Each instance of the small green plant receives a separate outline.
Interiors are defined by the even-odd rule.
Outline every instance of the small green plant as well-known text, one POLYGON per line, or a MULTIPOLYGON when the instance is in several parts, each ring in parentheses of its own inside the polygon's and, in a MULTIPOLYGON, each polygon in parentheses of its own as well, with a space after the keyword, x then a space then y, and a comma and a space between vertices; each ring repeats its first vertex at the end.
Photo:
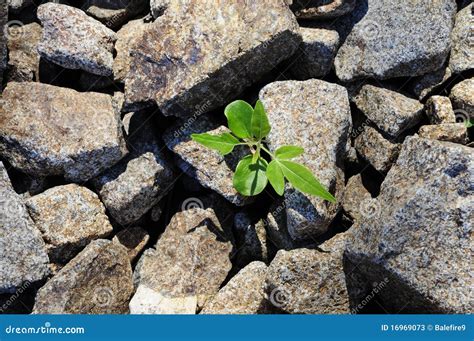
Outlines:
POLYGON ((251 153, 240 160, 236 168, 233 179, 233 184, 236 190, 243 195, 248 196, 257 195, 263 191, 269 181, 278 195, 283 195, 285 186, 285 179, 296 189, 307 194, 314 195, 334 203, 336 199, 325 189, 307 167, 290 160, 303 154, 304 150, 301 146, 287 145, 281 146, 273 152, 266 148, 264 138, 270 133, 271 129, 263 104, 258 100, 254 108, 248 103, 239 99, 229 104, 225 109, 225 114, 231 133, 224 133, 217 135, 212 135, 208 133, 196 134, 191 135, 193 140, 224 155, 231 153, 236 146, 245 145, 249 147, 251 153), (268 154, 272 160, 268 163, 261 155, 262 151, 268 154))

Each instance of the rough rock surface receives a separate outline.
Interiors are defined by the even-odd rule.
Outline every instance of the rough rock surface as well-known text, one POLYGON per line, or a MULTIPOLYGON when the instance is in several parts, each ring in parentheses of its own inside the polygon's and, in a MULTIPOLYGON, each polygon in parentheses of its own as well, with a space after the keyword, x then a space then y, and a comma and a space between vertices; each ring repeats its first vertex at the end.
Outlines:
POLYGON ((264 220, 265 228, 266 228, 268 244, 272 245, 276 250, 284 249, 285 250, 290 250, 294 248, 297 243, 292 239, 288 231, 287 221, 287 217, 285 201, 283 199, 279 199, 271 206, 267 215, 264 220))
POLYGON ((264 223, 261 219, 254 224, 246 212, 240 212, 234 215, 234 228, 237 246, 237 253, 235 257, 239 266, 243 267, 253 261, 262 261, 267 262, 269 257, 268 251, 266 231, 264 223))
POLYGON ((28 199, 26 203, 29 213, 38 229, 40 230, 47 247, 50 260, 57 263, 65 263, 71 259, 92 240, 106 237, 111 233, 113 229, 105 213, 105 209, 96 194, 84 187, 74 184, 70 184, 51 188, 42 193, 28 199))
POLYGON ((449 67, 454 73, 458 73, 474 69, 474 55, 473 32, 473 25, 474 17, 473 13, 474 7, 472 3, 457 13, 454 26, 451 37, 452 37, 452 48, 449 63, 449 67))
POLYGON ((332 30, 313 28, 306 28, 304 27, 300 29, 303 40, 301 44, 294 60, 291 65, 291 72, 297 79, 305 79, 323 77, 329 73, 332 67, 334 59, 339 43, 339 36, 336 30, 332 30))
POLYGON ((392 164, 397 158, 399 149, 399 145, 386 140, 377 130, 371 127, 367 126, 355 140, 354 145, 358 153, 366 160, 377 170, 380 172, 385 173, 389 170, 392 164))
POLYGON ((346 185, 342 201, 342 205, 345 212, 354 220, 362 219, 360 217, 366 213, 365 205, 372 201, 371 195, 367 190, 363 184, 361 175, 357 174, 349 179, 346 185))
POLYGON ((191 177, 197 179, 202 186, 212 189, 221 195, 235 205, 241 206, 250 201, 238 193, 233 187, 233 172, 240 158, 249 153, 242 148, 235 148, 233 153, 223 156, 216 151, 211 150, 191 140, 191 134, 207 132, 211 134, 218 134, 229 131, 226 127, 214 124, 205 117, 199 117, 197 120, 187 125, 178 124, 168 129, 163 136, 165 143, 168 148, 179 156, 178 164, 181 169, 191 177))
POLYGON ((226 103, 248 86, 294 52, 301 41, 296 20, 284 0, 276 0, 270 2, 250 1, 252 2, 172 1, 165 12, 142 37, 131 51, 132 59, 131 68, 125 83, 126 107, 132 111, 141 106, 156 103, 161 111, 166 115, 182 116, 191 114, 196 106, 208 100, 210 110, 226 103))
POLYGON ((119 27, 128 20, 134 16, 144 11, 147 6, 147 0, 123 0, 119 1, 101 0, 87 0, 86 4, 82 8, 87 8, 86 11, 89 15, 101 22, 106 26, 110 28, 115 29, 119 27))
POLYGON ((466 121, 469 119, 474 119, 474 78, 470 78, 472 79, 467 79, 459 83, 452 88, 451 92, 449 97, 450 97, 457 121, 466 121))
POLYGON ((464 144, 468 142, 468 132, 465 123, 446 123, 448 124, 430 125, 421 126, 418 133, 420 137, 430 139, 434 139, 442 141, 447 141, 464 144))
POLYGON ((353 100, 358 109, 362 111, 366 117, 372 121, 381 130, 390 137, 395 138, 406 130, 414 126, 421 120, 423 113, 423 105, 416 100, 407 97, 399 93, 383 88, 370 85, 364 85, 352 100, 353 100))
POLYGON ((131 262, 133 262, 136 258, 143 250, 148 242, 150 237, 146 231, 140 227, 133 227, 124 229, 119 232, 113 237, 112 242, 120 244, 127 248, 128 254, 131 262))
POLYGON ((66 265, 38 291, 33 312, 37 314, 121 314, 128 313, 128 302, 133 292, 132 271, 126 249, 122 246, 107 240, 100 239, 91 242, 88 246, 66 265))
POLYGON ((16 13, 20 12, 23 9, 33 4, 33 0, 5 0, 5 3, 8 3, 8 8, 11 12, 16 13))
POLYGON ((356 0, 315 0, 311 1, 305 0, 296 0, 290 7, 293 11, 295 15, 298 19, 324 19, 337 17, 346 14, 350 12, 354 9, 356 4, 356 0))
POLYGON ((64 175, 66 179, 79 182, 88 180, 119 161, 127 152, 122 134, 119 113, 114 110, 111 96, 97 93, 80 93, 73 90, 39 83, 25 82, 20 83, 10 82, 3 93, 3 104, 0 108, 0 154, 4 157, 15 167, 28 174, 37 175, 64 175))
POLYGON ((209 299, 216 294, 231 268, 230 255, 232 251, 232 247, 223 227, 212 209, 193 208, 188 210, 176 213, 159 239, 154 249, 147 249, 138 262, 134 275, 134 280, 138 289, 130 303, 130 309, 132 313, 184 313, 193 314, 197 312, 198 308, 202 308, 209 299))
POLYGON ((206 304, 200 314, 257 314, 263 309, 265 304, 264 285, 267 270, 267 266, 262 262, 256 261, 249 264, 233 277, 214 297, 210 302, 206 304))
POLYGON ((438 70, 415 78, 411 85, 411 89, 413 93, 419 100, 423 100, 432 93, 440 88, 452 75, 452 71, 448 68, 442 68, 438 70))
POLYGON ((40 57, 37 51, 37 47, 41 39, 42 27, 36 23, 32 23, 19 28, 21 33, 19 37, 15 36, 8 36, 8 43, 9 56, 8 65, 8 71, 7 75, 8 81, 31 81, 38 80, 39 74, 39 67, 40 57))
POLYGON ((116 34, 98 21, 90 17, 79 9, 65 5, 53 3, 47 3, 38 7, 37 15, 43 26, 43 35, 42 40, 38 47, 38 50, 41 56, 65 68, 72 69, 80 69, 93 74, 108 76, 112 75, 113 55, 114 43, 116 39, 116 34))
POLYGON ((138 220, 154 206, 171 189, 174 178, 171 166, 162 150, 164 147, 159 144, 149 120, 151 119, 142 111, 124 116, 124 124, 127 131, 127 141, 130 152, 123 160, 94 179, 93 182, 104 204, 113 218, 122 225, 128 225, 138 220))
POLYGON ((452 0, 424 1, 367 0, 358 2, 352 14, 354 25, 350 33, 338 52, 335 61, 335 68, 337 76, 343 81, 350 81, 356 78, 369 77, 380 79, 409 76, 411 77, 437 70, 443 65, 450 51, 450 37, 456 12, 456 2, 452 0))
POLYGON ((431 124, 456 123, 456 118, 452 107, 451 102, 448 97, 442 96, 431 96, 427 101, 425 105, 425 110, 429 120, 431 124))
MULTIPOLYGON (((309 167, 322 184, 336 197, 340 199, 344 185, 343 163, 348 136, 352 123, 347 92, 345 88, 338 85, 314 79, 305 81, 284 81, 271 83, 263 88, 260 92, 259 97, 267 111, 272 129, 267 139, 269 148, 273 150, 282 145, 299 145, 305 149, 305 153, 296 160, 309 167)), ((307 196, 289 186, 284 192, 287 215, 288 231, 293 239, 303 239, 320 234, 325 232, 337 212, 339 205, 311 196, 307 196)))
POLYGON ((343 255, 345 235, 341 234, 334 237, 326 243, 320 246, 319 251, 315 250, 302 248, 289 251, 280 250, 269 266, 266 279, 265 289, 268 301, 275 307, 286 313, 303 314, 346 314, 350 312, 349 296, 346 286, 345 275, 343 269, 343 255))
POLYGON ((49 274, 49 270, 48 265, 49 261, 45 245, 39 232, 31 220, 20 196, 15 193, 5 168, 2 162, 0 162, 0 294, 7 293, 13 293, 21 286, 26 283, 32 284, 44 280, 49 274))
POLYGON ((154 18, 157 18, 163 14, 164 12, 168 7, 171 0, 150 0, 150 7, 151 13, 154 18))
POLYGON ((387 287, 379 293, 389 311, 395 313, 433 312, 446 313, 472 313, 473 292, 470 288, 472 281, 472 263, 469 256, 472 248, 473 194, 472 180, 474 173, 474 153, 472 149, 461 145, 413 137, 408 137, 405 141, 396 164, 391 169, 382 185, 378 199, 380 206, 380 214, 359 221, 350 229, 345 254, 346 258, 352 266, 347 269, 366 277, 367 282, 377 282, 387 277, 387 287))
POLYGON ((7 0, 0 0, 0 29, 2 30, 2 34, 0 34, 0 92, 3 88, 3 82, 4 72, 7 66, 8 53, 7 46, 7 36, 3 33, 5 29, 5 25, 7 24, 8 20, 8 7, 7 0))

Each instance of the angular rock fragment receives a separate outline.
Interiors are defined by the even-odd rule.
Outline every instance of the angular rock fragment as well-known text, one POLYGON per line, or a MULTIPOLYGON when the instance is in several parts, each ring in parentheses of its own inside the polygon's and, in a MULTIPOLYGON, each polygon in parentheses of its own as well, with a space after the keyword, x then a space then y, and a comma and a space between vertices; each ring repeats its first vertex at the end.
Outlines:
POLYGON ((200 314, 257 314, 264 308, 265 302, 264 284, 267 270, 267 266, 262 262, 256 261, 249 264, 233 277, 214 297, 210 302, 206 304, 200 314))
POLYGON ((473 13, 474 9, 474 4, 471 4, 459 11, 456 16, 455 23, 451 36, 452 38, 452 46, 449 64, 449 68, 455 73, 459 73, 473 69, 474 69, 474 53, 473 34, 474 17, 473 13))
POLYGON ((235 148, 233 153, 228 155, 224 156, 199 144, 191 139, 191 133, 202 133, 207 132, 211 134, 219 134, 230 131, 226 127, 217 125, 213 123, 205 117, 201 117, 190 124, 176 125, 168 129, 165 133, 163 137, 165 143, 168 148, 179 156, 178 165, 189 176, 198 180, 202 186, 209 188, 215 191, 232 203, 236 205, 241 206, 249 202, 249 199, 242 196, 234 189, 232 180, 235 168, 239 160, 249 152, 242 148, 235 148))
POLYGON ((302 248, 289 251, 280 250, 269 266, 266 279, 265 289, 268 301, 276 308, 286 313, 299 314, 346 314, 350 312, 349 295, 346 286, 345 274, 343 268, 343 255, 345 235, 340 234, 320 246, 319 250, 306 249, 302 248))
POLYGON ((449 96, 451 100, 457 122, 466 122, 474 119, 474 78, 470 78, 472 79, 467 79, 459 83, 453 87, 449 96))
MULTIPOLYGON (((264 87, 260 92, 259 97, 267 111, 272 129, 267 139, 269 147, 273 150, 282 145, 299 145, 305 149, 305 153, 296 160, 307 166, 326 188, 337 198, 341 197, 344 184, 343 162, 350 129, 352 125, 347 91, 342 86, 315 79, 304 81, 285 81, 272 83, 264 87)), ((295 240, 308 238, 325 232, 338 210, 339 204, 332 203, 313 196, 305 195, 289 186, 284 193, 289 235, 295 240)))
POLYGON ((4 34, 8 20, 8 7, 7 0, 0 0, 0 27, 2 34, 0 34, 0 92, 3 88, 3 82, 4 72, 7 66, 8 53, 7 46, 7 36, 4 34))
POLYGON ((45 240, 50 260, 57 263, 65 263, 71 259, 92 240, 106 237, 111 233, 113 229, 105 213, 105 209, 96 194, 84 187, 74 184, 54 187, 42 193, 29 198, 26 202, 29 213, 38 229, 41 231, 43 239, 45 240))
POLYGON ((443 141, 447 141, 464 144, 468 142, 468 135, 467 128, 465 123, 446 123, 448 124, 427 125, 420 127, 418 134, 422 138, 433 139, 443 141))
POLYGON ((286 206, 284 200, 277 200, 271 207, 264 221, 267 234, 267 238, 270 244, 276 249, 290 250, 294 248, 296 243, 291 237, 288 231, 286 210, 286 206))
POLYGON ((366 160, 377 170, 380 172, 385 173, 389 170, 392 164, 397 159, 399 148, 398 144, 393 143, 386 139, 372 127, 367 126, 355 140, 354 145, 358 153, 366 160))
POLYGON ((332 67, 335 55, 336 54, 339 42, 339 36, 337 32, 338 31, 314 28, 301 28, 301 33, 303 41, 300 46, 299 50, 296 54, 295 60, 292 62, 290 70, 295 77, 299 79, 305 79, 323 77, 329 73, 332 67))
POLYGON ((112 75, 113 54, 114 44, 117 35, 98 21, 90 17, 79 9, 65 5, 54 3, 47 3, 38 7, 37 15, 43 26, 43 35, 42 40, 38 47, 38 50, 41 56, 56 64, 68 69, 79 69, 93 74, 107 76, 112 75))
POLYGON ((448 97, 440 96, 431 96, 427 101, 425 105, 427 115, 430 123, 435 124, 456 123, 456 118, 452 107, 451 102, 448 97))
POLYGON ((298 19, 321 19, 332 18, 340 16, 348 13, 352 11, 356 4, 356 0, 318 0, 314 1, 300 0, 296 0, 290 7, 293 11, 298 19))
POLYGON ((411 89, 413 93, 419 100, 423 100, 433 92, 439 89, 452 75, 452 71, 447 67, 445 68, 440 68, 439 70, 432 72, 426 74, 415 78, 411 85, 411 89))
POLYGON ((352 272, 364 277, 367 283, 378 282, 386 279, 387 285, 379 294, 387 311, 395 313, 435 312, 442 313, 472 313, 473 292, 470 288, 472 281, 470 253, 472 248, 471 233, 474 219, 473 202, 474 151, 470 148, 457 144, 413 137, 408 137, 403 144, 397 163, 392 167, 383 183, 378 197, 380 211, 378 215, 360 220, 350 229, 345 254, 348 272, 352 272))
POLYGON ((93 241, 81 252, 44 285, 38 292, 33 313, 38 314, 123 314, 128 313, 128 302, 133 292, 132 271, 129 259, 125 248, 110 241, 101 239, 93 241))
POLYGON ((406 130, 414 126, 421 120, 423 113, 423 105, 419 102, 394 91, 370 85, 364 85, 353 99, 358 109, 380 129, 391 138, 396 138, 406 130))
POLYGON ((83 8, 86 8, 86 13, 101 22, 106 26, 110 28, 115 29, 119 27, 132 17, 141 13, 146 9, 147 1, 145 0, 123 0, 119 1, 101 0, 87 0, 83 8))
POLYGON ((162 150, 164 147, 160 146, 151 125, 150 119, 145 112, 138 112, 124 116, 124 124, 128 134, 127 141, 130 154, 113 167, 107 170, 93 180, 95 186, 104 204, 113 218, 120 224, 125 225, 135 222, 150 210, 171 189, 174 178, 172 168, 162 150))
POLYGON ((171 1, 163 16, 157 19, 131 50, 132 60, 130 70, 125 82, 126 108, 132 110, 156 103, 164 115, 189 116, 196 106, 202 105, 203 101, 209 102, 208 111, 228 102, 244 89, 286 58, 290 57, 297 48, 301 40, 298 31, 298 25, 285 0, 277 0, 269 2, 254 1, 248 2, 171 1))
POLYGON ((135 259, 145 247, 148 242, 150 237, 148 233, 140 227, 133 227, 122 230, 114 236, 112 240, 114 243, 118 243, 126 247, 128 252, 129 258, 132 263, 135 259))
POLYGON ((119 113, 114 110, 111 96, 97 93, 80 93, 73 90, 39 83, 25 82, 20 83, 10 82, 4 92, 0 109, 0 154, 4 157, 15 167, 28 174, 40 176, 64 175, 66 179, 77 182, 86 181, 118 162, 127 152, 121 129, 119 113))
POLYGON ((176 213, 171 220, 165 231, 160 237, 154 249, 148 249, 141 257, 134 272, 135 285, 139 288, 130 303, 131 313, 138 313, 169 314, 180 313, 195 314, 198 309, 203 307, 208 300, 217 293, 232 266, 229 258, 232 251, 232 246, 220 222, 212 209, 193 208, 188 210, 176 213))
POLYGON ((8 43, 9 56, 8 65, 8 71, 7 75, 8 81, 33 81, 39 79, 39 67, 40 57, 37 51, 37 47, 41 39, 41 35, 42 29, 40 25, 36 23, 32 23, 27 25, 24 25, 19 28, 21 36, 8 36, 8 43))
POLYGON ((31 220, 20 196, 16 194, 11 184, 5 168, 2 162, 0 162, 0 294, 7 293, 14 293, 20 287, 26 283, 29 285, 42 281, 49 275, 49 270, 48 265, 49 261, 45 245, 40 233, 31 220))
POLYGON ((268 261, 268 251, 266 231, 265 228, 264 223, 261 219, 254 224, 246 212, 240 212, 234 215, 234 229, 237 241, 237 253, 236 255, 238 266, 243 267, 253 261, 268 261))
POLYGON ((450 37, 456 12, 456 4, 455 0, 422 1, 366 0, 357 2, 356 9, 351 13, 353 26, 349 35, 339 50, 335 60, 335 68, 337 76, 343 81, 349 81, 362 77, 371 77, 379 79, 420 75, 437 70, 443 65, 450 51, 450 37))
POLYGON ((363 184, 362 179, 360 174, 357 174, 349 179, 346 185, 342 202, 343 210, 354 220, 362 219, 361 218, 366 212, 365 207, 370 200, 372 199, 371 195, 367 190, 363 184))

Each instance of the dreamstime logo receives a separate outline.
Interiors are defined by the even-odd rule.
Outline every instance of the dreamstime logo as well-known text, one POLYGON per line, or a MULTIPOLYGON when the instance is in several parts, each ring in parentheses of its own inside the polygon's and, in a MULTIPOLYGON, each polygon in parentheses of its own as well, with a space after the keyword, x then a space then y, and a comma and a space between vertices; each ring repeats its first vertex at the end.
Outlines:
POLYGON ((380 31, 380 27, 379 24, 374 21, 366 21, 363 25, 361 29, 362 34, 366 40, 370 41, 376 39, 379 35, 380 31))
POLYGON ((470 126, 472 119, 469 114, 469 113, 464 110, 460 109, 457 109, 454 111, 456 123, 463 123, 467 126, 470 126))
POLYGON ((93 300, 96 305, 100 307, 105 307, 110 306, 114 299, 114 295, 113 291, 109 288, 105 287, 99 287, 94 291, 94 295, 93 300))
POLYGON ((189 209, 199 208, 203 209, 204 207, 204 206, 203 202, 199 199, 194 197, 187 198, 189 199, 184 200, 181 206, 182 211, 191 210, 189 209))
POLYGON ((18 20, 14 20, 7 22, 7 23, 4 27, 4 32, 5 38, 6 36, 8 40, 18 40, 22 38, 24 34, 23 26, 23 22, 22 22, 18 20))
POLYGON ((377 199, 373 198, 366 198, 365 200, 361 201, 359 208, 360 212, 361 215, 366 218, 372 218, 378 216, 380 213, 381 208, 379 203, 377 199))
POLYGON ((272 304, 273 305, 278 308, 280 308, 284 306, 290 301, 291 297, 291 296, 285 289, 279 288, 274 288, 270 294, 269 299, 272 304))

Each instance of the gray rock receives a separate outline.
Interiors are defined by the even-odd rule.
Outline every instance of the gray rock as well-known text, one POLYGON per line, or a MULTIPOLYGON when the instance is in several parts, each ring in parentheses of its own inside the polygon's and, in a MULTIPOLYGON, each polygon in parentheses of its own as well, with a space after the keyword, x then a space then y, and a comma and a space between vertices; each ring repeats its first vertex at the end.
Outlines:
POLYGON ((43 26, 43 35, 42 40, 38 47, 38 50, 41 56, 54 63, 68 69, 80 69, 98 75, 108 76, 112 75, 113 55, 114 43, 116 40, 116 34, 98 21, 90 17, 85 13, 79 9, 65 5, 53 3, 47 3, 38 7, 37 15, 43 26))
POLYGON ((445 123, 447 124, 431 125, 427 125, 420 127, 418 134, 421 138, 434 139, 442 141, 447 141, 464 144, 468 142, 468 132, 465 123, 445 123))
POLYGON ((128 313, 128 302, 133 292, 132 271, 129 259, 125 248, 110 241, 101 239, 92 242, 43 286, 38 292, 33 310, 33 314, 123 314, 128 313))
POLYGON ((300 29, 303 40, 296 55, 295 60, 292 62, 290 70, 295 77, 299 79, 305 79, 323 77, 329 73, 332 67, 334 59, 339 43, 339 36, 337 32, 338 31, 314 28, 303 28, 300 29))
POLYGON ((335 68, 337 76, 343 81, 350 81, 357 78, 368 77, 383 79, 408 76, 413 77, 437 70, 443 65, 450 51, 450 37, 456 12, 456 2, 452 0, 428 1, 420 1, 367 0, 357 2, 356 8, 352 13, 354 27, 339 50, 335 60, 335 68))
POLYGON ((4 157, 15 167, 26 173, 39 176, 64 175, 66 179, 77 182, 86 181, 118 162, 127 152, 121 129, 119 113, 114 110, 111 96, 97 93, 80 93, 73 90, 39 83, 25 82, 20 83, 10 82, 3 93, 3 104, 0 108, 0 154, 4 157))
POLYGON ((459 73, 473 69, 474 69, 474 45, 472 41, 473 37, 473 22, 474 18, 473 14, 474 6, 472 3, 457 13, 454 26, 451 37, 452 39, 452 46, 449 64, 450 69, 455 73, 459 73))
POLYGON ((470 78, 472 79, 467 79, 455 85, 452 89, 449 97, 450 97, 456 118, 457 122, 466 122, 474 119, 474 78, 470 78))
POLYGON ((294 12, 295 16, 299 19, 321 19, 334 18, 346 14, 350 12, 354 9, 356 4, 356 0, 314 0, 310 1, 304 0, 295 0, 290 7, 294 12))
POLYGON ((124 229, 119 232, 113 237, 112 242, 120 244, 127 248, 128 253, 130 261, 133 262, 136 258, 143 250, 148 242, 150 237, 146 231, 140 227, 133 227, 124 229))
POLYGON ((262 261, 266 262, 269 260, 266 231, 264 223, 261 219, 254 224, 246 212, 238 212, 234 217, 234 229, 237 242, 237 251, 236 258, 239 267, 243 267, 253 261, 262 261))
POLYGON ((423 113, 423 105, 416 100, 407 97, 399 93, 383 88, 370 85, 364 85, 357 94, 352 99, 359 110, 381 130, 391 138, 396 138, 406 130, 414 126, 421 120, 423 113))
POLYGON ((344 210, 349 216, 353 220, 359 220, 367 211, 365 206, 370 202, 372 202, 372 197, 363 184, 361 175, 357 174, 349 179, 346 185, 342 202, 342 206, 344 210))
POLYGON ((427 101, 425 105, 425 110, 429 120, 431 124, 435 124, 454 123, 456 122, 456 118, 452 107, 451 102, 448 97, 440 96, 431 96, 427 101))
MULTIPOLYGON (((273 150, 282 145, 299 145, 305 149, 305 154, 295 160, 307 166, 320 181, 336 198, 341 199, 344 183, 343 163, 348 136, 352 125, 347 91, 342 86, 315 79, 304 81, 285 81, 272 83, 264 87, 260 92, 259 97, 267 111, 272 129, 267 139, 269 148, 273 150)), ((288 230, 291 237, 296 240, 309 238, 325 232, 339 209, 339 204, 330 203, 314 196, 305 195, 289 186, 284 193, 287 216, 288 230)))
POLYGON ((140 313, 167 314, 182 313, 193 314, 205 305, 207 301, 216 294, 231 268, 230 255, 232 251, 232 245, 229 241, 224 229, 212 209, 193 208, 175 214, 153 249, 147 249, 140 259, 135 270, 134 277, 137 291, 130 303, 131 313, 140 313))
POLYGON ((33 0, 5 0, 6 3, 8 3, 8 8, 11 12, 16 13, 20 12, 23 9, 33 4, 33 0))
POLYGON ((172 188, 174 177, 171 166, 163 152, 164 147, 160 146, 151 125, 150 119, 144 112, 137 112, 125 117, 124 121, 124 125, 128 125, 128 136, 127 141, 130 154, 114 166, 95 178, 93 182, 104 204, 113 218, 122 225, 128 225, 138 220, 160 201, 163 196, 172 188))
POLYGON ((276 308, 286 313, 299 314, 346 314, 350 312, 349 295, 346 286, 345 274, 343 270, 343 253, 345 236, 341 234, 334 237, 326 243, 320 246, 319 250, 306 249, 302 248, 289 251, 280 250, 269 266, 266 279, 265 289, 268 301, 276 308))
POLYGON ((116 29, 134 16, 138 15, 146 9, 148 2, 145 0, 123 0, 119 1, 107 0, 88 0, 82 8, 86 8, 86 13, 101 22, 106 26, 112 29, 116 29))
POLYGON ((265 305, 264 284, 267 270, 267 266, 262 262, 256 261, 249 264, 233 277, 214 297, 210 302, 206 304, 200 314, 256 314, 261 312, 265 305))
POLYGON ((46 279, 50 272, 48 266, 49 261, 45 245, 39 232, 31 220, 20 196, 16 194, 11 184, 5 168, 2 162, 0 162, 0 293, 13 293, 25 283, 29 285, 46 279))
POLYGON ((157 18, 162 15, 168 7, 171 0, 150 0, 150 5, 151 13, 154 18, 157 18))
POLYGON ((197 179, 202 186, 214 190, 235 205, 242 206, 250 201, 241 195, 234 189, 232 180, 235 168, 240 158, 248 154, 247 149, 241 148, 236 148, 232 154, 223 156, 216 151, 211 150, 191 140, 191 134, 207 132, 213 134, 218 134, 229 131, 226 127, 216 125, 204 117, 201 117, 190 124, 178 124, 168 129, 163 136, 164 142, 168 148, 179 156, 178 165, 180 169, 191 177, 197 179))
POLYGON ((2 34, 0 36, 0 90, 4 89, 3 88, 3 74, 7 66, 8 53, 7 46, 7 38, 5 34, 3 34, 8 21, 8 9, 7 0, 0 0, 0 29, 2 30, 2 34))
POLYGON ((395 162, 398 155, 399 145, 386 139, 375 129, 369 126, 366 126, 360 135, 354 140, 354 145, 358 153, 377 170, 382 173, 386 173, 390 168, 393 162, 395 162))
POLYGON ((420 101, 425 99, 432 93, 437 90, 441 88, 445 83, 452 75, 452 71, 448 68, 442 68, 438 70, 415 78, 411 85, 411 91, 420 101))
POLYGON ((74 184, 70 184, 52 188, 42 193, 29 198, 26 202, 29 213, 38 228, 41 232, 46 244, 50 261, 58 263, 65 263, 71 259, 80 251, 92 240, 106 237, 111 233, 113 229, 105 213, 105 209, 97 195, 88 189, 84 187, 74 184))
POLYGON ((408 137, 405 141, 396 164, 390 170, 382 185, 378 199, 380 206, 380 213, 359 221, 350 229, 345 254, 347 261, 347 271, 363 275, 368 283, 386 280, 387 286, 379 294, 388 312, 399 313, 431 312, 446 313, 468 313, 472 311, 473 294, 470 288, 472 281, 470 253, 472 248, 471 233, 474 219, 472 178, 474 174, 474 151, 470 148, 456 144, 413 137, 408 137))
POLYGON ((265 226, 267 234, 267 238, 270 244, 277 250, 283 249, 284 250, 290 250, 294 248, 297 243, 292 239, 288 231, 287 221, 286 206, 285 202, 282 198, 273 203, 264 221, 265 226))
POLYGON ((166 115, 185 116, 192 114, 194 108, 208 102, 208 111, 228 102, 279 63, 293 54, 301 41, 296 20, 284 0, 278 0, 264 3, 259 1, 230 3, 226 2, 192 1, 172 1, 165 12, 140 39, 131 51, 132 59, 131 67, 125 82, 126 106, 127 110, 134 110, 145 105, 157 104, 162 113, 166 115))
POLYGON ((31 23, 31 24, 20 26, 18 35, 8 35, 8 51, 9 49, 8 72, 7 77, 9 81, 30 81, 39 80, 39 67, 40 57, 37 48, 41 39, 42 29, 40 25, 36 23, 31 23))

